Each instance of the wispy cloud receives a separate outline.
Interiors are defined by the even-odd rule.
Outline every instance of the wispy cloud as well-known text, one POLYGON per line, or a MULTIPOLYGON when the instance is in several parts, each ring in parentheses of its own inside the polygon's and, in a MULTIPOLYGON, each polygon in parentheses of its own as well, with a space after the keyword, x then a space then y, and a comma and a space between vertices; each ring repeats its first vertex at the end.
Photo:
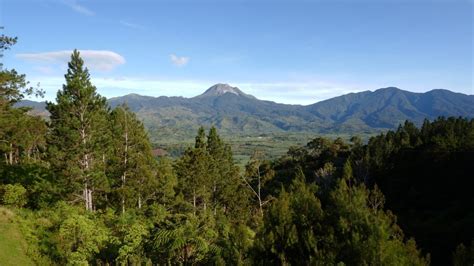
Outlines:
POLYGON ((124 26, 127 27, 134 29, 138 29, 141 30, 145 29, 145 27, 139 24, 130 22, 125 20, 120 20, 119 23, 124 26))
POLYGON ((55 73, 55 69, 53 67, 49 66, 38 66, 34 68, 36 71, 42 74, 46 75, 50 75, 55 73))
POLYGON ((242 89, 247 93, 254 95, 258 98, 282 103, 293 104, 310 104, 345 94, 352 92, 359 92, 369 89, 367 88, 362 88, 349 84, 341 84, 319 81, 303 82, 285 81, 281 82, 277 81, 276 82, 248 83, 235 83, 235 85, 242 89))
POLYGON ((190 59, 191 58, 187 57, 178 56, 174 54, 170 54, 170 59, 172 63, 176 66, 181 67, 187 65, 189 63, 190 59))
MULTIPOLYGON (((161 96, 174 96, 193 97, 202 93, 208 88, 218 82, 225 82, 238 87, 244 92, 255 96, 259 99, 289 104, 300 104, 304 105, 313 103, 352 92, 357 92, 369 89, 377 89, 378 87, 363 88, 347 84, 338 84, 318 81, 308 82, 279 81, 259 82, 244 82, 197 80, 172 80, 164 78, 142 77, 92 77, 92 82, 98 89, 101 94, 107 97, 114 97, 132 93, 156 97, 161 96)), ((63 77, 49 77, 39 76, 29 78, 33 82, 41 82, 42 87, 47 91, 47 97, 53 100, 56 92, 64 82, 63 77)))
POLYGON ((80 4, 79 4, 77 0, 64 0, 63 3, 68 6, 75 11, 81 14, 88 16, 93 16, 96 14, 93 11, 80 4))
MULTIPOLYGON (((80 50, 81 56, 84 60, 86 66, 93 70, 104 71, 110 71, 126 62, 123 56, 112 51, 100 50, 80 50)), ((54 65, 63 65, 67 63, 70 59, 72 51, 68 50, 64 50, 62 51, 57 51, 37 53, 27 53, 17 54, 16 57, 21 59, 43 65, 44 67, 54 65)))

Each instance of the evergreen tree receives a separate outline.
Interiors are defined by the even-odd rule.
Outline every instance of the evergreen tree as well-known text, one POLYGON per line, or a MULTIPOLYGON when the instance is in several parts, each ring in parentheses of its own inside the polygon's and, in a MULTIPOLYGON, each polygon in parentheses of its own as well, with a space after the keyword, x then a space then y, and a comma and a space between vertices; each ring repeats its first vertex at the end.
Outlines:
POLYGON ((157 202, 165 206, 165 207, 169 207, 173 205, 178 203, 176 197, 176 191, 178 183, 177 177, 173 167, 171 159, 167 158, 168 157, 164 157, 159 160, 157 167, 157 181, 156 198, 157 202))
MULTIPOLYGON (((206 150, 203 148, 197 147, 199 148, 188 148, 180 159, 176 162, 176 171, 178 179, 178 189, 183 194, 185 201, 191 204, 193 209, 195 215, 199 209, 206 209, 210 198, 211 197, 209 188, 211 187, 208 168, 209 160, 209 156, 206 150)), ((196 147, 198 143, 196 140, 196 147)))
POLYGON ((245 168, 245 173, 243 177, 243 180, 248 190, 250 190, 254 197, 253 197, 257 203, 257 209, 261 216, 263 216, 263 206, 269 202, 271 198, 267 199, 265 198, 264 187, 267 182, 272 179, 274 175, 274 171, 268 163, 263 160, 263 154, 259 151, 254 151, 254 152, 250 159, 245 168))
POLYGON ((127 106, 119 106, 112 111, 111 116, 112 145, 113 149, 111 161, 109 168, 115 178, 115 188, 119 195, 120 201, 120 207, 123 214, 126 210, 126 206, 136 206, 140 209, 144 202, 151 197, 156 187, 155 161, 151 152, 151 145, 143 124, 137 119, 135 114, 130 111, 127 106))
POLYGON ((305 185, 304 176, 300 170, 297 176, 293 181, 289 193, 284 189, 281 191, 279 196, 271 205, 265 213, 262 226, 257 234, 256 238, 254 260, 262 265, 320 265, 331 264, 331 261, 325 261, 325 255, 321 245, 325 242, 322 240, 323 230, 328 230, 322 225, 324 214, 320 201, 315 195, 317 187, 314 185, 305 185))
POLYGON ((48 143, 49 161, 53 169, 60 175, 62 186, 66 191, 70 201, 83 200, 86 210, 95 210, 93 193, 99 192, 107 187, 107 181, 105 174, 106 149, 109 139, 109 135, 107 124, 108 107, 105 98, 99 95, 90 80, 90 75, 78 51, 74 50, 65 76, 66 82, 57 94, 56 103, 48 102, 47 109, 50 113, 50 133, 48 137, 48 143))
MULTIPOLYGON (((14 104, 24 98, 25 95, 30 95, 43 96, 43 90, 31 87, 24 74, 20 74, 15 70, 2 69, 0 72, 0 154, 5 160, 5 164, 10 165, 18 164, 22 161, 34 161, 39 159, 40 149, 44 144, 44 136, 46 129, 44 122, 40 117, 32 117, 27 114, 28 108, 13 108, 14 104)), ((10 49, 17 42, 17 38, 0 35, 0 52, 10 49)))
POLYGON ((222 211, 228 214, 233 215, 237 213, 242 214, 247 205, 247 198, 245 193, 241 193, 241 189, 245 186, 239 175, 239 170, 234 163, 230 147, 224 143, 218 135, 216 130, 213 126, 209 131, 207 137, 204 130, 201 126, 197 134, 194 148, 188 148, 176 164, 176 170, 178 178, 179 189, 183 194, 186 200, 191 203, 195 212, 199 209, 206 210, 210 207, 215 215, 218 211, 222 211))
POLYGON ((215 215, 218 209, 219 209, 228 214, 239 213, 235 218, 239 217, 242 218, 242 210, 246 208, 247 206, 246 194, 241 192, 244 185, 240 176, 239 170, 235 164, 230 146, 224 143, 218 134, 216 127, 211 127, 207 137, 207 151, 209 155, 209 172, 211 187, 213 209, 215 215))

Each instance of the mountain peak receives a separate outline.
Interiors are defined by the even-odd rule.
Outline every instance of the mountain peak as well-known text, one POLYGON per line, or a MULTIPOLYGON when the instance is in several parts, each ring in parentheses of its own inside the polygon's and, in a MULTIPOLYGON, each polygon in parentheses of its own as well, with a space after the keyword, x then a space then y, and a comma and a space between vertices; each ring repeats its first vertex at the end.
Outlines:
POLYGON ((254 98, 253 96, 246 94, 239 89, 240 88, 230 86, 229 84, 219 83, 212 86, 208 89, 202 94, 198 97, 221 96, 228 93, 237 95, 238 96, 242 96, 254 98))
POLYGON ((376 90, 376 91, 385 92, 391 92, 398 91, 402 91, 402 90, 396 87, 391 86, 389 87, 381 88, 376 90))

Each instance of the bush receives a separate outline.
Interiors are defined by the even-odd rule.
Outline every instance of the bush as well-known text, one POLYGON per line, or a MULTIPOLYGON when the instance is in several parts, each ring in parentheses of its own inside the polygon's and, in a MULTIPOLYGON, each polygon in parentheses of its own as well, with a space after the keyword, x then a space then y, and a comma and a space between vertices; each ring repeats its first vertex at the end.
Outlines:
POLYGON ((26 190, 22 185, 18 184, 8 184, 4 186, 3 187, 3 194, 1 198, 3 204, 13 206, 19 207, 23 207, 26 203, 27 201, 26 194, 26 190))

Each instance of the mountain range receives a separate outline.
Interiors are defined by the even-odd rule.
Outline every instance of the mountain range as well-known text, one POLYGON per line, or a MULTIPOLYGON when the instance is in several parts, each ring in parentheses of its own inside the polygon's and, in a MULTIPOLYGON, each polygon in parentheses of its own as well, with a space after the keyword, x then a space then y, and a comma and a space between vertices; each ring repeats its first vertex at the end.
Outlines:
MULTIPOLYGON (((439 116, 453 116, 474 117, 474 95, 468 95, 439 89, 421 93, 410 92, 393 87, 347 94, 309 105, 290 105, 261 100, 227 84, 216 84, 208 89, 202 94, 193 98, 175 97, 152 97, 133 94, 108 99, 111 107, 126 103, 129 107, 144 123, 150 131, 163 136, 185 137, 193 136, 200 125, 207 126, 214 125, 224 134, 257 134, 277 132, 353 133, 369 133, 394 128, 407 119, 420 125, 424 119, 433 119, 439 116)), ((17 106, 31 106, 36 113, 44 114, 44 103, 25 101, 19 102, 17 106)))

